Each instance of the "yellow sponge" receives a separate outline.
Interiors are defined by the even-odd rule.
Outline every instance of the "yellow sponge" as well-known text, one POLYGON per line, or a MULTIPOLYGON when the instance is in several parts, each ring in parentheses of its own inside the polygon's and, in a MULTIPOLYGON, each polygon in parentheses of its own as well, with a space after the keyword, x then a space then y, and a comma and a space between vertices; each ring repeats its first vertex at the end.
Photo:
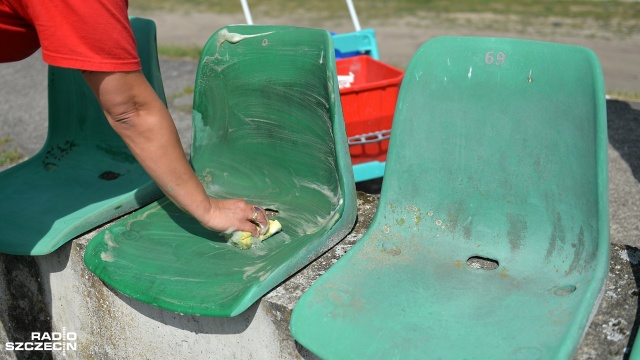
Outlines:
POLYGON ((229 234, 225 234, 227 241, 233 245, 241 249, 248 249, 254 246, 260 244, 264 240, 279 232, 282 227, 280 223, 276 220, 269 220, 269 226, 266 233, 257 237, 253 237, 250 232, 240 231, 235 231, 229 234))

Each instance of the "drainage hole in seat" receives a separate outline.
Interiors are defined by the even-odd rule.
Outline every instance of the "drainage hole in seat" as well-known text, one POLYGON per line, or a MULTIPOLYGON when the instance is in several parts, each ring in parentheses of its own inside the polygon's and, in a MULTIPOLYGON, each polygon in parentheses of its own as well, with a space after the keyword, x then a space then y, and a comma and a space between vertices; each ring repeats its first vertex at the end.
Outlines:
POLYGON ((489 258, 478 256, 473 256, 468 258, 466 263, 470 267, 475 269, 488 270, 496 270, 499 266, 499 261, 489 258))
POLYGON ((100 179, 108 181, 114 180, 120 177, 121 175, 123 175, 116 172, 110 171, 106 171, 102 173, 99 176, 100 179))
POLYGON ((47 162, 43 164, 44 168, 47 172, 52 172, 57 170, 58 168, 59 167, 55 164, 50 162, 47 162))
POLYGON ((563 285, 565 286, 560 286, 553 289, 553 293, 557 296, 567 296, 571 294, 577 290, 577 287, 574 285, 563 285))

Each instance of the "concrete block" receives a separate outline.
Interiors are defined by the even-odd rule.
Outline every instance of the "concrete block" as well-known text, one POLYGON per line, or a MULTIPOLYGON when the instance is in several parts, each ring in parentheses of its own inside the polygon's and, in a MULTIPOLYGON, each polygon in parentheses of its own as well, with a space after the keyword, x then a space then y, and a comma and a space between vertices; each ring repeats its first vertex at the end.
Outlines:
POLYGON ((359 209, 367 202, 372 214, 362 216, 350 235, 338 245, 268 294, 240 315, 232 318, 203 317, 179 314, 136 301, 107 286, 84 266, 83 257, 87 243, 108 224, 83 235, 49 255, 36 257, 0 254, 0 340, 3 344, 0 359, 21 359, 28 355, 43 358, 83 360, 96 359, 313 359, 313 355, 296 343, 289 331, 289 322, 292 309, 300 295, 362 235, 368 226, 362 219, 370 221, 376 207, 369 204, 376 201, 376 197, 359 193, 359 209), (50 342, 58 348, 51 351, 8 351, 7 343, 17 349, 18 343, 50 342), (71 334, 61 341, 32 341, 32 332, 42 339, 47 334, 71 334))
MULTIPOLYGON (((106 226, 83 235, 49 255, 36 257, 0 254, 0 360, 37 359, 71 359, 75 360, 108 359, 308 359, 318 359, 293 339, 289 331, 289 322, 292 310, 302 293, 360 239, 370 224, 376 209, 378 197, 360 192, 358 196, 358 221, 348 236, 302 270, 278 286, 243 313, 233 318, 203 317, 179 314, 136 301, 107 286, 85 267, 83 261, 84 250, 89 240, 106 226), (7 344, 16 345, 21 342, 48 342, 57 344, 58 348, 51 351, 7 351, 7 344), (31 341, 33 332, 40 337, 66 334, 66 340, 54 341, 31 341)), ((612 249, 611 270, 604 299, 574 359, 615 358, 629 352, 629 347, 635 338, 638 297, 636 274, 640 274, 640 249, 613 244, 612 249)))

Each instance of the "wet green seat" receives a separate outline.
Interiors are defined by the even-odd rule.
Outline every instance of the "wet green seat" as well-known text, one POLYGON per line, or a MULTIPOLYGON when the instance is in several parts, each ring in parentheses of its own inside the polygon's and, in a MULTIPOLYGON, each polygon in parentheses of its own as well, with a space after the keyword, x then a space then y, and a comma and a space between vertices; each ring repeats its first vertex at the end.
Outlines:
POLYGON ((279 26, 240 25, 222 28, 212 35, 203 50, 196 75, 193 120, 192 166, 210 195, 221 198, 241 197, 261 206, 278 210, 282 231, 252 249, 241 250, 227 243, 218 233, 207 230, 164 198, 122 219, 92 239, 85 252, 85 265, 107 284, 134 299, 180 313, 214 316, 236 316, 267 292, 346 236, 355 222, 356 210, 355 187, 342 114, 330 33, 322 30, 279 26))
POLYGON ((348 358, 455 359, 569 359, 574 353, 596 307, 608 272, 609 238, 607 180, 607 141, 604 85, 599 61, 590 49, 566 45, 511 39, 462 37, 440 37, 426 42, 413 56, 401 86, 379 204, 371 227, 353 248, 311 286, 294 308, 291 321, 291 333, 301 344, 324 359, 348 358))
MULTIPOLYGON (((97 226, 159 198, 162 194, 134 158, 120 137, 112 130, 94 96, 79 71, 50 66, 48 77, 49 114, 47 139, 42 149, 31 158, 0 173, 0 252, 21 255, 45 255, 55 250, 69 240, 97 226)), ((155 22, 141 18, 130 18, 146 77, 164 101, 164 93, 157 56, 155 22)))

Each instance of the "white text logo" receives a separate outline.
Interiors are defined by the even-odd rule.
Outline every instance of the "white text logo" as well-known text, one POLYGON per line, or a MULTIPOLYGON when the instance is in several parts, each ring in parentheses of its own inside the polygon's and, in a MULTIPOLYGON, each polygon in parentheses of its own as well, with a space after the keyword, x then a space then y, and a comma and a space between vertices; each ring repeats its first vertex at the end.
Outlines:
POLYGON ((62 355, 66 355, 66 350, 77 350, 77 334, 74 332, 67 332, 64 327, 62 332, 32 332, 30 341, 20 342, 7 342, 5 345, 5 350, 10 351, 62 351, 62 355))

